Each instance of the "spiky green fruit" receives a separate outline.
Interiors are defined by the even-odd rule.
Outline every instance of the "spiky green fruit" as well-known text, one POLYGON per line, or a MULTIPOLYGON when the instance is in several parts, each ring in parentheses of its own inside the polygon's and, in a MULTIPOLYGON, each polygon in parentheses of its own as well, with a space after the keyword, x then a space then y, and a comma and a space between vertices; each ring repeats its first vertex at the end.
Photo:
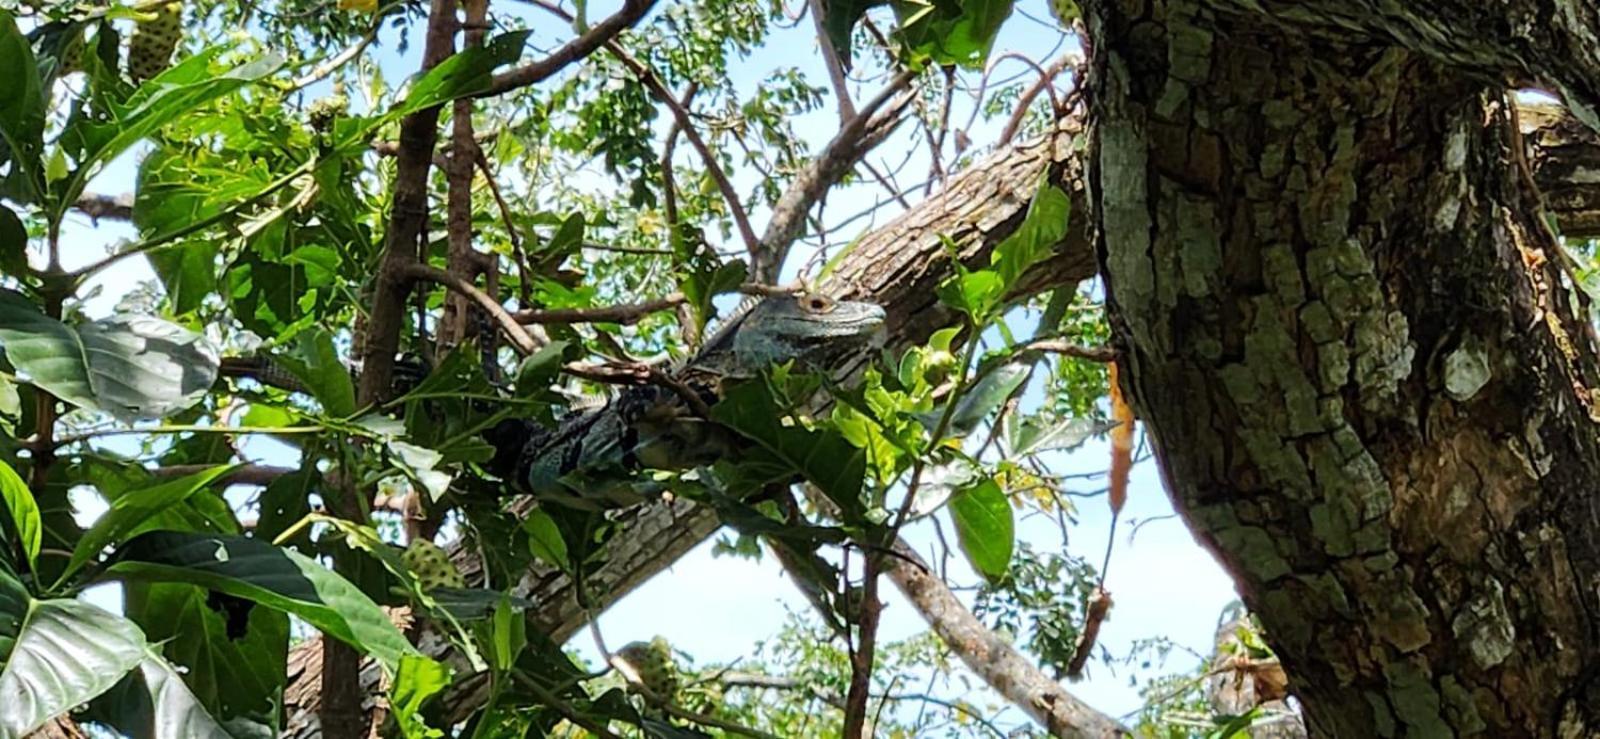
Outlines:
POLYGON ((447 552, 430 541, 423 539, 414 539, 402 555, 402 560, 417 578, 420 586, 425 591, 431 591, 441 587, 450 588, 466 588, 465 579, 451 561, 447 552))
POLYGON ((176 46, 182 35, 182 2, 170 2, 157 7, 149 17, 136 22, 135 30, 129 42, 128 75, 136 84, 159 74, 169 66, 176 46))

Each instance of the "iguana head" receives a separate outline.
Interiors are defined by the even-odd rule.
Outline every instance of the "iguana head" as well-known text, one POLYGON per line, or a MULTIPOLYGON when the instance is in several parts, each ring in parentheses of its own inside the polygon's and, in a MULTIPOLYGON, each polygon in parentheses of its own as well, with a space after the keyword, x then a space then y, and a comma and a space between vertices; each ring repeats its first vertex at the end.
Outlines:
POLYGON ((817 369, 828 365, 833 358, 862 350, 880 340, 885 319, 885 311, 875 303, 833 300, 819 293, 768 296, 731 320, 706 346, 701 356, 719 355, 721 369, 730 374, 754 374, 774 365, 792 361, 801 366, 817 369))

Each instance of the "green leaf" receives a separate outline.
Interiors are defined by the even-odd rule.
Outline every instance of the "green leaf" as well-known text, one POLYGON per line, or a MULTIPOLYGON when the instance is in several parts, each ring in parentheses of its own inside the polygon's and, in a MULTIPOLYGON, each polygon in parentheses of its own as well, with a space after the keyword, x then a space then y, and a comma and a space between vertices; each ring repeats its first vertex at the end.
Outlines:
POLYGON ((843 66, 848 70, 851 66, 852 56, 852 34, 854 27, 870 8, 887 4, 887 0, 825 0, 822 4, 823 11, 824 29, 843 66))
POLYGON ((107 571, 114 575, 140 580, 189 583, 210 588, 298 616, 327 635, 347 643, 372 656, 393 676, 403 656, 419 654, 378 606, 351 583, 308 557, 245 537, 215 536, 156 530, 131 539, 117 552, 117 560, 107 571))
MULTIPOLYGON (((174 667, 158 655, 151 652, 139 665, 139 676, 146 693, 150 712, 148 732, 140 735, 156 737, 183 737, 187 739, 235 739, 199 700, 174 667)), ((228 675, 226 679, 238 679, 243 676, 228 675)))
POLYGON ((20 31, 12 14, 0 9, 0 70, 6 70, 0 77, 0 135, 9 150, 9 157, 14 167, 19 168, 22 180, 29 191, 20 194, 32 198, 40 184, 40 155, 42 151, 47 105, 36 62, 29 43, 20 31))
POLYGON ((53 718, 109 690, 144 659, 146 644, 143 634, 132 622, 75 599, 28 601, 24 612, 16 613, 16 600, 0 601, 0 608, 13 609, 0 614, 0 621, 23 621, 0 678, 0 737, 23 737, 53 718))
POLYGON ((949 510, 956 529, 960 546, 975 570, 992 582, 1000 579, 1006 574, 1014 548, 1014 514, 1002 489, 992 478, 986 478, 976 485, 957 494, 949 503, 949 510))
POLYGON ((444 736, 443 732, 428 726, 420 715, 420 709, 428 699, 441 691, 450 681, 450 669, 443 664, 421 655, 406 655, 401 659, 390 695, 390 706, 394 711, 403 735, 409 739, 421 739, 444 736))
POLYGON ((10 208, 0 205, 0 273, 19 277, 27 274, 30 270, 27 258, 28 233, 25 226, 18 216, 10 208))
POLYGON ((534 509, 523 522, 522 526, 528 537, 528 548, 532 555, 564 571, 569 571, 568 549, 556 523, 547 513, 539 509, 534 509))
POLYGON ((1071 211, 1071 201, 1067 194, 1051 182, 1047 171, 1041 175, 1036 193, 1020 227, 998 245, 991 256, 991 268, 1001 276, 1002 292, 1010 292, 1019 284, 1021 276, 1031 267, 1048 257, 1067 235, 1071 211))
MULTIPOLYGON (((1028 362, 1013 362, 996 368, 988 372, 974 385, 961 396, 952 415, 948 434, 954 437, 962 437, 971 433, 985 419, 1026 383, 1031 373, 1032 364, 1028 362)), ((933 413, 932 417, 933 425, 937 423, 938 413, 933 413)))
POLYGON ((1089 417, 1071 417, 1060 419, 1051 424, 1042 423, 1036 419, 1026 419, 1014 427, 1009 435, 1009 444, 1012 454, 1018 457, 1045 451, 1074 449, 1079 446, 1090 437, 1114 428, 1116 424, 1097 420, 1089 417))
POLYGON ((223 475, 233 470, 237 465, 213 467, 201 472, 141 489, 127 491, 117 497, 110 507, 80 539, 60 580, 64 581, 105 548, 121 541, 153 517, 208 486, 223 475))
POLYGON ((494 68, 517 60, 532 31, 524 30, 500 35, 481 46, 455 54, 431 69, 412 85, 405 99, 385 116, 389 118, 401 116, 456 99, 481 94, 490 90, 494 68))
POLYGON ((565 256, 579 249, 582 245, 586 227, 586 221, 584 215, 581 211, 572 214, 562 222, 543 249, 542 257, 547 259, 565 256))
POLYGON ((1014 0, 894 0, 893 4, 900 23, 898 34, 906 43, 909 51, 914 57, 926 57, 938 65, 958 64, 974 69, 983 68, 1000 28, 1011 13, 1014 0))
POLYGON ((0 345, 14 367, 27 375, 30 382, 75 405, 105 411, 124 421, 160 418, 192 406, 214 385, 220 360, 215 349, 205 337, 170 322, 149 316, 121 315, 84 324, 75 329, 39 312, 27 299, 14 292, 0 289, 0 345))
POLYGON ((16 578, 5 565, 0 565, 0 668, 5 664, 14 648, 23 628, 32 600, 31 596, 21 581, 16 578))
POLYGON ((36 562, 42 540, 42 527, 40 511, 28 486, 10 465, 0 459, 0 502, 4 502, 23 549, 30 571, 36 571, 36 562))
POLYGON ((739 467, 755 467, 775 480, 798 473, 823 491, 842 510, 848 523, 858 523, 864 512, 861 490, 866 471, 865 452, 853 445, 837 431, 783 425, 782 420, 786 415, 776 404, 764 382, 745 382, 729 390, 722 401, 712 408, 712 419, 754 440, 759 445, 738 462, 739 467))
POLYGON ((233 599, 231 605, 244 604, 243 612, 225 602, 225 597, 197 586, 179 583, 126 583, 125 612, 143 630, 148 640, 157 645, 164 660, 183 667, 183 681, 194 699, 214 718, 226 722, 241 720, 267 727, 275 727, 279 695, 285 684, 290 621, 282 612, 233 599))
POLYGON ((160 279, 174 313, 181 316, 200 308, 206 296, 217 290, 216 259, 219 253, 217 242, 209 239, 201 239, 149 252, 145 254, 160 279))
POLYGON ((514 664, 517 656, 527 644, 526 620, 514 606, 508 595, 502 595, 500 601, 496 604, 492 623, 495 666, 497 670, 504 671, 510 669, 514 664))
POLYGON ((281 57, 272 54, 220 73, 211 71, 210 64, 225 49, 217 45, 189 57, 146 82, 123 104, 111 106, 104 118, 80 118, 67 128, 62 137, 63 144, 79 146, 78 165, 56 196, 54 219, 58 220, 82 192, 85 185, 104 165, 119 156, 132 145, 177 119, 193 114, 196 109, 273 73, 282 63, 281 57))
POLYGON ((975 323, 981 324, 986 322, 1005 296, 1006 287, 999 273, 992 270, 968 271, 957 265, 958 274, 943 282, 935 291, 942 302, 969 315, 975 323))
POLYGON ((357 411, 355 390, 347 367, 340 361, 330 333, 318 327, 302 333, 297 339, 294 356, 277 358, 279 363, 305 385, 329 415, 346 419, 357 411))

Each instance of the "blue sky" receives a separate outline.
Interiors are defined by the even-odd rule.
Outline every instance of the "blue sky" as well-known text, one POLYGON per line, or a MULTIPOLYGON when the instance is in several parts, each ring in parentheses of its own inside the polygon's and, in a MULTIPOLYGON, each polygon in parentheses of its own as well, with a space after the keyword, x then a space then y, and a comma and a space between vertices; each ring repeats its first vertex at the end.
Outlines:
MULTIPOLYGON (((1153 463, 1136 466, 1107 581, 1115 606, 1101 633, 1101 644, 1121 655, 1137 640, 1163 635, 1195 651, 1208 652, 1219 612, 1236 597, 1229 579, 1175 517, 1153 463), (1146 521, 1135 536, 1133 523, 1146 521)), ((710 540, 601 616, 600 625, 610 646, 660 634, 701 663, 731 661, 752 654, 756 643, 773 635, 789 613, 809 608, 774 562, 712 556, 710 540)), ((787 30, 779 30, 761 51, 734 67, 735 81, 747 92, 777 66, 798 66, 817 84, 827 84, 808 19, 787 30)), ((1119 716, 1140 706, 1132 680, 1191 667, 1194 660, 1178 654, 1171 663, 1152 671, 1114 671, 1104 664, 1091 664, 1088 677, 1070 690, 1106 712, 1119 716)), ((1064 43, 1056 30, 1026 18, 1051 19, 1043 0, 1024 0, 1002 31, 995 52, 1017 51, 1042 61, 1064 43)), ((134 234, 123 224, 103 223, 95 230, 84 217, 73 215, 65 233, 63 258, 68 268, 92 261, 134 234)), ((1068 552, 1098 564, 1104 552, 1110 520, 1103 498, 1079 499, 1078 524, 1072 529, 1068 552)), ((131 286, 152 277, 146 261, 127 260, 95 279, 101 293, 85 305, 90 315, 105 315, 131 286)), ((888 586, 881 639, 899 639, 927 628, 913 608, 888 586)), ((569 35, 569 29, 524 4, 499 2, 495 9, 524 16, 535 29, 534 46, 546 49, 569 35)), ((415 70, 420 33, 406 55, 396 53, 392 32, 385 31, 385 43, 369 52, 391 82, 415 70)), ((1054 470, 1065 473, 1102 471, 1110 458, 1106 443, 1096 440, 1077 451, 1051 460, 1054 470)), ((838 125, 830 97, 824 109, 795 120, 797 131, 816 149, 832 135, 838 125)), ((829 218, 840 218, 883 196, 877 185, 861 184, 831 194, 829 218)), ((97 177, 90 190, 104 194, 130 190, 135 159, 126 156, 97 177)), ((1057 541, 1054 524, 1038 516, 1019 520, 1019 538, 1042 543, 1057 541)), ((293 463, 286 449, 268 442, 248 444, 247 451, 270 463, 293 463)), ((906 126, 883 150, 896 157, 873 156, 886 169, 902 157, 912 127, 906 126)), ((933 553, 932 527, 922 523, 905 534, 925 555, 933 553)), ((976 124, 972 138, 981 147, 994 140, 1004 120, 976 124)), ((952 559, 952 575, 965 584, 978 581, 957 556, 952 559)), ((895 211, 887 208, 874 222, 853 222, 846 236, 885 222, 895 211)), ((1009 59, 997 65, 995 80, 1027 70, 1009 59)), ((592 660, 597 657, 587 634, 578 635, 572 645, 592 660)), ((928 157, 920 148, 905 171, 926 172, 928 157)), ((954 120, 965 121, 972 102, 957 94, 954 120)), ((615 8, 615 1, 590 4, 591 21, 615 8)), ((853 97, 862 101, 874 92, 875 84, 856 84, 853 97)), ((740 192, 749 192, 753 175, 746 171, 735 178, 740 192)), ((92 599, 114 607, 116 593, 104 590, 92 599)), ((758 233, 766 214, 760 211, 751 214, 758 233)), ((95 515, 97 506, 85 499, 85 518, 95 515)), ((791 257, 791 264, 804 263, 807 255, 801 250, 791 257)), ((682 155, 679 166, 696 167, 694 159, 682 155)), ((1102 481, 1086 480, 1082 489, 1101 487, 1102 481)), ((1022 717, 1012 708, 1005 716, 1015 722, 1022 717)), ((308 100, 326 89, 311 88, 308 100)))

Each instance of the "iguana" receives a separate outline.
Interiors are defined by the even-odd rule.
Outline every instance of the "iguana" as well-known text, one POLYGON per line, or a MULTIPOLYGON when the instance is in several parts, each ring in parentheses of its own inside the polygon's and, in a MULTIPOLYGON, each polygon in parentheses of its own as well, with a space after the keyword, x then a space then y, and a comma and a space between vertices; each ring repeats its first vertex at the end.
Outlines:
MULTIPOLYGON (((489 470, 512 483, 513 492, 555 497, 569 502, 578 499, 603 506, 616 492, 573 490, 575 475, 608 467, 670 469, 687 469, 711 463, 729 452, 727 435, 711 421, 698 417, 678 391, 658 384, 632 386, 603 406, 571 414, 550 430, 527 420, 505 420, 484 436, 497 450, 489 470)), ((818 294, 786 294, 763 297, 725 321, 698 352, 666 374, 699 395, 707 405, 717 401, 724 381, 752 378, 771 367, 793 361, 799 370, 833 367, 843 358, 868 350, 879 340, 886 315, 880 306, 868 302, 836 301, 818 294)))

